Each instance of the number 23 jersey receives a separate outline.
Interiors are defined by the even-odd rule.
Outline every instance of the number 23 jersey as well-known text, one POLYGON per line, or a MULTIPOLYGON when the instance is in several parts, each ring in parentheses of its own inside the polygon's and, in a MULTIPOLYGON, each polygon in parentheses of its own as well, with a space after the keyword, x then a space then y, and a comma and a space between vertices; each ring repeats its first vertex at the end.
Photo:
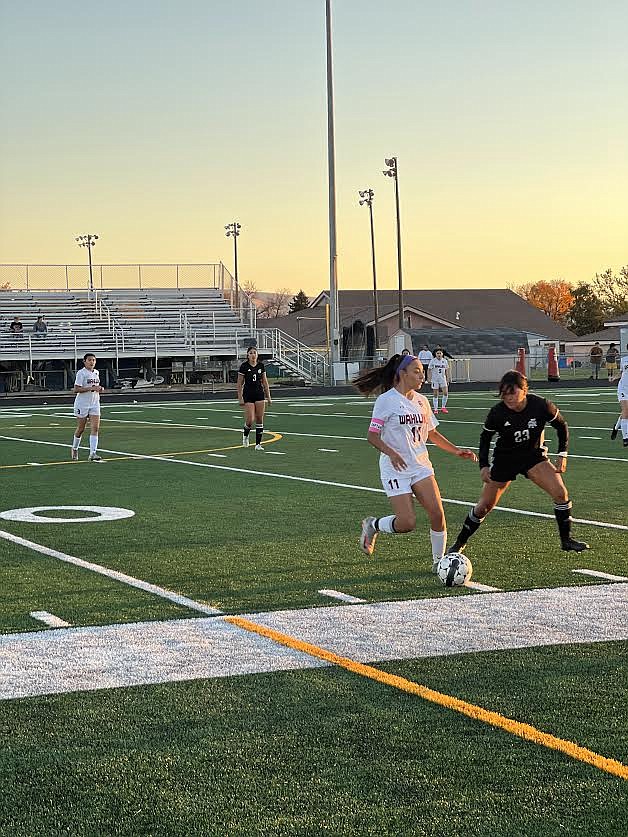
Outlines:
MULTIPOLYGON (((427 398, 414 390, 409 398, 393 388, 380 395, 375 402, 369 431, 379 433, 383 442, 400 454, 410 469, 416 464, 429 466, 430 462, 426 444, 429 432, 437 427, 439 423, 435 417, 427 398)), ((390 459, 386 454, 380 453, 380 469, 388 469, 392 467, 390 459)))
POLYGON ((559 415, 558 407, 552 402, 544 398, 528 393, 526 407, 520 412, 511 411, 502 401, 494 406, 489 412, 484 423, 484 430, 498 435, 495 447, 495 456, 506 455, 518 455, 523 456, 527 453, 544 445, 544 425, 555 420, 559 415))

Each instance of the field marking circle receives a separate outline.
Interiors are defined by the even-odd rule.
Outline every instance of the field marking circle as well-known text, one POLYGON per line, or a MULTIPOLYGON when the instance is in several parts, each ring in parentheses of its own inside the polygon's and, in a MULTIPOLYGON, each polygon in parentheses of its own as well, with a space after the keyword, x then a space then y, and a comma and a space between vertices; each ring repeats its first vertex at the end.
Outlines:
POLYGON ((0 519, 31 523, 81 523, 110 521, 128 518, 135 515, 134 511, 127 509, 115 507, 89 506, 44 506, 12 509, 0 513, 0 519), (48 517, 40 513, 48 511, 67 511, 75 511, 91 512, 95 516, 83 517, 48 517))

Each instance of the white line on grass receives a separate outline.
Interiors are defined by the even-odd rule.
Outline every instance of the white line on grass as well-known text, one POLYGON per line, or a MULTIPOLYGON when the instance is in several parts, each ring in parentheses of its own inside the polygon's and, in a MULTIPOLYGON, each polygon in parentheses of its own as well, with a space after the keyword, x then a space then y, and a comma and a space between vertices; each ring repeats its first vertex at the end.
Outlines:
MULTIPOLYGON (((133 453, 102 448, 98 451, 134 459, 160 461, 238 473, 254 475, 340 488, 345 488, 372 493, 385 493, 382 488, 328 481, 300 476, 268 472, 223 465, 215 465, 208 463, 179 459, 169 456, 150 455, 133 453)), ((555 520, 555 515, 500 506, 496 506, 494 510, 527 516, 555 520)), ((573 522, 606 528, 628 531, 628 526, 624 525, 586 519, 573 518, 573 522)), ((0 439, 67 448, 66 444, 39 440, 25 439, 0 435, 0 439)), ((465 506, 473 505, 473 501, 452 499, 442 497, 442 501, 446 503, 465 506)))
POLYGON ((208 457, 221 458, 227 458, 227 455, 223 454, 213 453, 208 453, 207 455, 208 457))
POLYGON ((331 452, 335 453, 340 452, 336 449, 329 449, 319 448, 318 450, 321 452, 331 452))
POLYGON ((367 600, 359 598, 334 590, 321 589, 317 592, 322 595, 352 604, 363 603, 367 600))
POLYGON ((497 588, 487 585, 481 584, 477 582, 469 581, 470 582, 465 582, 464 586, 480 592, 503 592, 501 588, 497 588))
POLYGON ((223 612, 204 604, 197 602, 179 594, 111 569, 55 550, 5 531, 0 530, 0 537, 21 546, 99 574, 170 601, 193 610, 209 615, 218 615, 223 612))
POLYGON ((600 578, 607 580, 619 582, 628 582, 628 577, 619 576, 605 573, 600 571, 596 571, 585 569, 576 569, 571 571, 574 573, 600 578))
POLYGON ((28 614, 33 618, 46 624, 47 626, 55 628, 67 627, 71 627, 71 624, 52 614, 46 611, 35 611, 28 614))

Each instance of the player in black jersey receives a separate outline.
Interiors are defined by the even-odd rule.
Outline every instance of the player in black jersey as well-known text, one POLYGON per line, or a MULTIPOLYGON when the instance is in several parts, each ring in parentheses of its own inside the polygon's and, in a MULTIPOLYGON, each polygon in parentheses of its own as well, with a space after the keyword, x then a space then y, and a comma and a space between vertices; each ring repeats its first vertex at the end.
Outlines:
POLYGON ((256 347, 250 347, 247 351, 247 360, 241 364, 238 372, 237 385, 237 391, 239 403, 244 409, 245 424, 244 422, 242 443, 244 447, 249 447, 249 434, 254 421, 256 426, 256 441, 255 450, 264 451, 262 443, 265 403, 271 404, 270 390, 265 371, 264 364, 259 361, 256 347))
POLYGON ((447 552, 463 552, 468 540, 476 531, 514 479, 521 473, 552 497, 563 551, 581 552, 589 548, 588 544, 571 538, 571 504, 562 476, 567 466, 568 426, 553 402, 529 393, 527 378, 519 372, 511 371, 502 376, 499 387, 500 403, 489 411, 480 437, 479 462, 484 487, 480 499, 468 515, 456 540, 447 552), (549 461, 544 443, 544 428, 547 423, 557 430, 559 451, 554 465, 549 461), (498 434, 492 465, 489 465, 490 442, 496 433, 498 434))

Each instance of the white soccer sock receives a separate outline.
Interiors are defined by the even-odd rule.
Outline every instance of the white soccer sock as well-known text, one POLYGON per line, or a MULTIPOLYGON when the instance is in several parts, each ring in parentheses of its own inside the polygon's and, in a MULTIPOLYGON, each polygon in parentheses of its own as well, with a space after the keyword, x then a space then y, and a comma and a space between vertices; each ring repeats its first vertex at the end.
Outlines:
POLYGON ((448 395, 443 395, 442 398, 442 407, 445 408, 448 400, 448 395))
POLYGON ((628 439, 628 419, 623 419, 622 417, 621 422, 621 428, 622 436, 624 440, 628 439))
POLYGON ((433 406, 434 410, 437 410, 438 408, 438 396, 434 396, 436 397, 433 397, 433 406))
POLYGON ((72 449, 78 450, 80 446, 81 437, 74 436, 73 439, 72 449))
POLYGON ((622 419, 621 415, 620 415, 617 421, 614 429, 616 430, 620 430, 621 429, 621 425, 622 419))
POLYGON ((377 528, 379 532, 384 533, 393 534, 397 534, 393 526, 395 515, 391 515, 377 519, 377 528))
POLYGON ((433 562, 439 561, 445 554, 447 535, 447 531, 437 532, 430 529, 430 537, 432 549, 433 562))
POLYGON ((98 435, 90 435, 89 439, 90 447, 90 456, 96 453, 98 445, 98 435))

